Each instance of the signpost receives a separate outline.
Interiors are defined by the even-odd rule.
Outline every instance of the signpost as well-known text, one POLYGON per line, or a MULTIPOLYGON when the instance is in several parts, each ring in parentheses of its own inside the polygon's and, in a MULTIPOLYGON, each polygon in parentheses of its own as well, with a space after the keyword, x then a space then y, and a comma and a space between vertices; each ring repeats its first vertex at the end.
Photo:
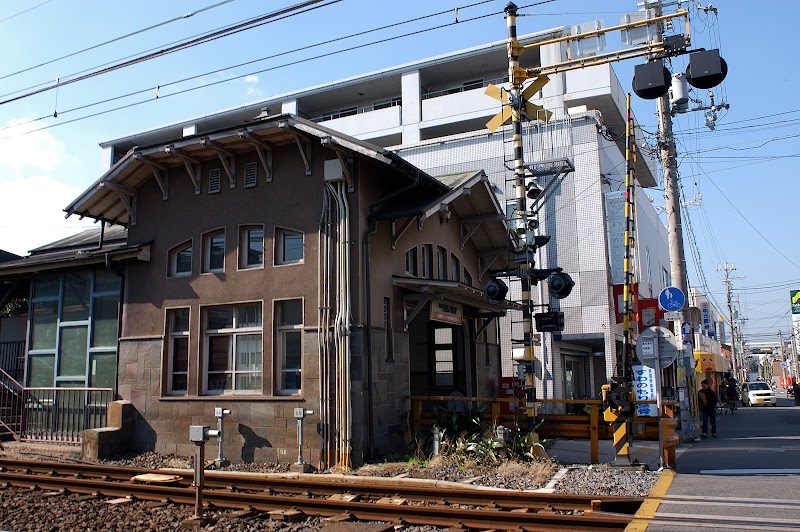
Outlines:
MULTIPOLYGON (((655 381, 657 410, 656 415, 658 426, 659 452, 659 463, 663 469, 663 445, 661 419, 662 407, 661 370, 671 365, 678 355, 678 348, 676 336, 668 329, 664 327, 649 327, 640 336, 636 346, 636 354, 643 365, 653 369, 655 381)), ((649 371, 641 371, 643 379, 642 385, 647 387, 649 379, 649 371)), ((637 382, 637 390, 640 383, 637 382)), ((659 302, 662 299, 660 295, 659 302)))
POLYGON ((660 307, 666 311, 680 311, 685 304, 685 295, 679 288, 671 286, 661 290, 658 298, 660 307))

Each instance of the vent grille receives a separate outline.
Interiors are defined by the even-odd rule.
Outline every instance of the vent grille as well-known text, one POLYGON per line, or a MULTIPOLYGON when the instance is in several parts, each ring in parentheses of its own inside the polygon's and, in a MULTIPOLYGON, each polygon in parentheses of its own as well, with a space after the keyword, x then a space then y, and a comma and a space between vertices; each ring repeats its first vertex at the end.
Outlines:
POLYGON ((257 164, 254 162, 250 162, 245 164, 244 173, 244 187, 255 187, 257 183, 257 164))
POLYGON ((209 175, 209 186, 208 193, 216 193, 220 192, 221 186, 221 169, 217 168, 210 170, 209 175))

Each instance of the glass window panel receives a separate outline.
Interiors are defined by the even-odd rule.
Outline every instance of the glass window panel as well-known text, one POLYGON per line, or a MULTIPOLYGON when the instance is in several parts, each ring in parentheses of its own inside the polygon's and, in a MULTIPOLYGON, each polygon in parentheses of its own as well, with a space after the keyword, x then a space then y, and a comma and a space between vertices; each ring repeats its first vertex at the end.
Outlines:
POLYGON ((263 233, 264 235, 263 229, 251 229, 247 231, 247 254, 246 265, 251 266, 259 265, 263 264, 263 233))
POLYGON ((172 368, 173 372, 186 372, 188 369, 188 337, 180 337, 176 338, 173 338, 172 361, 172 368))
POLYGON ((236 354, 235 371, 260 371, 261 367, 261 361, 262 357, 261 348, 262 343, 260 334, 252 334, 248 335, 238 335, 236 338, 236 354))
POLYGON ((302 325, 302 300, 291 300, 287 301, 280 302, 280 326, 298 325, 302 325))
POLYGON ((116 347, 118 338, 118 299, 116 295, 109 297, 94 297, 92 328, 93 326, 92 343, 92 347, 116 347))
POLYGON ((188 388, 188 378, 187 374, 172 374, 171 390, 174 392, 185 392, 188 388))
POLYGON ((93 353, 92 356, 90 380, 90 387, 113 388, 115 384, 116 370, 116 353, 93 353))
POLYGON ((53 301, 51 302, 43 302, 33 303, 33 314, 31 326, 31 349, 55 349, 56 345, 57 318, 58 316, 58 302, 53 301))
POLYGON ((288 371, 282 373, 281 380, 281 388, 284 390, 300 390, 300 371, 288 371))
POLYGON ((54 366, 55 362, 55 355, 31 355, 29 364, 28 387, 52 387, 54 384, 55 370, 54 366))
POLYGON ((218 371, 229 371, 230 336, 210 336, 209 341, 208 368, 209 372, 218 371))
POLYGON ((446 362, 452 362, 453 358, 453 350, 435 350, 435 359, 437 363, 446 362))
POLYGON ((301 333, 297 331, 283 333, 284 339, 284 359, 283 370, 297 370, 301 368, 301 333))
POLYGON ((87 354, 87 327, 63 327, 61 331, 59 366, 58 376, 78 376, 86 374, 87 354))
POLYGON ((231 389, 232 380, 230 374, 209 374, 208 379, 208 391, 222 391, 231 389))
POLYGON ((224 264, 225 242, 224 234, 218 234, 210 237, 208 241, 208 267, 209 271, 219 271, 223 270, 224 264))
POLYGON ((233 314, 231 308, 212 308, 207 310, 207 329, 211 330, 226 329, 231 329, 233 326, 233 314))
POLYGON ((417 268, 417 248, 416 247, 409 249, 406 253, 406 264, 405 269, 407 273, 413 276, 417 276, 418 269, 417 268))
POLYGON ((45 275, 35 279, 33 297, 36 298, 55 298, 59 297, 60 283, 60 277, 56 275, 45 275))
POLYGON ((239 390, 261 391, 261 373, 255 373, 253 374, 237 374, 236 379, 236 389, 239 390))
POLYGON ((178 274, 187 273, 191 273, 192 246, 188 246, 180 250, 175 254, 175 271, 174 273, 178 274))
POLYGON ((118 292, 120 288, 120 283, 121 279, 120 276, 113 272, 105 270, 97 270, 95 273, 95 292, 107 292, 114 291, 118 292))
POLYGON ((62 322, 87 320, 89 316, 90 286, 90 276, 89 272, 79 272, 75 273, 67 273, 64 277, 64 289, 62 313, 62 322))
POLYGON ((286 262, 292 262, 302 260, 303 256, 303 238, 301 234, 289 232, 284 232, 282 236, 283 244, 283 260, 286 262))
POLYGON ((176 309, 172 311, 173 318, 171 332, 189 332, 189 309, 176 309))
POLYGON ((262 323, 261 306, 259 303, 254 305, 247 305, 238 307, 237 328, 260 327, 262 323))
POLYGON ((437 344, 451 344, 453 341, 453 330, 450 328, 437 328, 434 332, 434 342, 437 344))

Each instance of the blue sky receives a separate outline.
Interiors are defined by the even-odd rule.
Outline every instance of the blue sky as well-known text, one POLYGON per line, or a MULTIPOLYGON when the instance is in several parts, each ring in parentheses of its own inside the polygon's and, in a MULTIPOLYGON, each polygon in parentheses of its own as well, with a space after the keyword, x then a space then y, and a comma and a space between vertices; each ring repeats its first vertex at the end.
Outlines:
MULTIPOLYGON (((345 0, 329 4, 329 0, 302 14, 71 85, 0 105, 0 248, 20 254, 91 225, 88 220, 64 219, 61 209, 101 175, 99 142, 282 93, 505 38, 506 30, 502 10, 508 1, 387 1, 345 0), (420 20, 321 46, 310 45, 425 16, 420 20), (340 53, 335 51, 388 39, 392 40, 340 53), (239 68, 233 65, 268 58, 239 68)), ((719 48, 731 71, 724 84, 715 89, 716 101, 730 103, 730 110, 719 113, 715 132, 704 127, 702 111, 676 117, 681 184, 686 201, 702 194, 702 206, 685 207, 684 231, 690 286, 707 286, 713 299, 726 314, 721 264, 733 263, 734 302, 738 300, 750 341, 772 340, 790 334, 789 289, 800 289, 800 255, 794 242, 795 206, 800 190, 795 172, 800 132, 800 105, 794 97, 799 75, 788 59, 795 41, 791 32, 777 30, 776 20, 797 20, 797 2, 765 2, 757 9, 749 2, 723 0, 716 4, 718 17, 692 9, 692 47, 719 48)), ((0 102, 105 64, 284 7, 293 3, 234 0, 109 2, 97 0, 4 0, 0 5, 0 46, 5 51, 0 71, 0 102), (20 71, 204 8, 196 15, 24 72, 20 71)), ((620 14, 636 11, 636 0, 557 0, 542 4, 520 1, 519 34, 600 19, 608 26, 619 24, 620 14)), ((634 98, 635 112, 646 130, 656 132, 655 103, 634 98)), ((624 89, 628 91, 636 59, 614 65, 624 89)), ((649 189, 655 205, 663 205, 663 190, 649 189)), ((685 58, 673 60, 673 71, 685 70, 685 58)), ((618 37, 608 37, 609 50, 619 48, 618 37)), ((708 101, 704 90, 694 95, 708 101)))

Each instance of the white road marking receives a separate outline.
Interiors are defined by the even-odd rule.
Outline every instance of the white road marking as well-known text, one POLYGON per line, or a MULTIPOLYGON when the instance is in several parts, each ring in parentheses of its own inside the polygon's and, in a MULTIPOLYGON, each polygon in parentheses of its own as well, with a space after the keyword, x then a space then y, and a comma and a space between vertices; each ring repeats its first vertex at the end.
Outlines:
POLYGON ((783 468, 785 469, 778 468, 770 469, 766 468, 764 469, 730 469, 708 470, 701 470, 699 474, 712 475, 745 475, 749 474, 752 475, 795 475, 800 474, 800 469, 796 468, 783 468))

